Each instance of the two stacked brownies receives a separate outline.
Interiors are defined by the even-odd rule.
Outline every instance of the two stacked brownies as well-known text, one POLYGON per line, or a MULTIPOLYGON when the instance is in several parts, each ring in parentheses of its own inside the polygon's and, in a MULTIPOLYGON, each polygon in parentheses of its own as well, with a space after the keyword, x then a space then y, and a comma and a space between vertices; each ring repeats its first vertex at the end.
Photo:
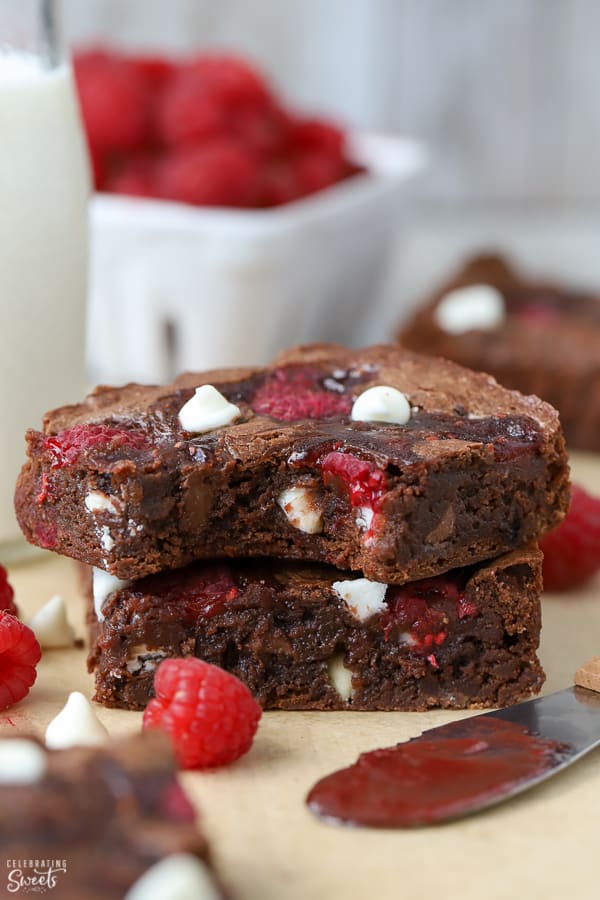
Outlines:
POLYGON ((42 431, 28 434, 29 458, 17 485, 16 509, 28 540, 96 567, 90 599, 90 668, 96 671, 96 700, 108 705, 142 709, 152 695, 154 669, 163 657, 195 655, 237 674, 267 709, 405 709, 504 705, 540 688, 544 676, 536 655, 540 629, 541 557, 534 540, 559 523, 569 506, 568 467, 557 412, 540 400, 503 389, 492 378, 392 346, 353 351, 329 344, 286 352, 266 369, 235 369, 184 375, 167 387, 100 388, 80 404, 48 413, 42 431))

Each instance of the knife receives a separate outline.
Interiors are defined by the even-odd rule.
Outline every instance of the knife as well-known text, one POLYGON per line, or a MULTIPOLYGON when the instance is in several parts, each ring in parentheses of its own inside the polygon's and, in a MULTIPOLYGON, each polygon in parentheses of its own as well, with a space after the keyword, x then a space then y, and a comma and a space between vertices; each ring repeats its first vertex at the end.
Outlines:
POLYGON ((550 695, 427 730, 418 737, 394 747, 363 754, 354 765, 325 777, 312 788, 306 803, 314 814, 330 823, 379 827, 411 827, 443 823, 486 809, 525 791, 550 778, 600 745, 600 657, 595 657, 576 671, 574 686, 550 695))

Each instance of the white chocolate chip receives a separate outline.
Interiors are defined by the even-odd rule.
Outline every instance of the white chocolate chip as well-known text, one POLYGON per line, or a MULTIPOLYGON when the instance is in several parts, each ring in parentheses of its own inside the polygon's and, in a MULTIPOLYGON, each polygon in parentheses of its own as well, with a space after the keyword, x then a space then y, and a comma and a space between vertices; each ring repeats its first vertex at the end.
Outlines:
POLYGON ((333 590, 346 604, 355 617, 361 621, 364 621, 387 608, 384 598, 388 587, 386 583, 380 583, 363 578, 334 582, 332 586, 333 590))
POLYGON ((366 390, 357 397, 352 408, 351 417, 354 421, 377 422, 404 425, 410 420, 411 408, 406 396, 400 391, 393 387, 382 385, 377 385, 366 390))
POLYGON ((129 584, 128 581, 120 579, 101 569, 94 568, 93 573, 93 589, 94 607, 98 621, 103 621, 104 617, 102 613, 102 608, 109 595, 114 592, 129 584))
POLYGON ((361 531, 367 531, 370 529, 374 515, 373 509, 369 507, 364 506, 356 508, 355 517, 355 522, 361 531))
POLYGON ((240 416, 240 409, 235 405, 231 403, 213 386, 209 384, 196 388, 194 395, 184 404, 179 413, 179 421, 184 430, 191 433, 203 433, 229 424, 240 416))
POLYGON ((167 856, 151 867, 134 883, 125 896, 125 900, 220 900, 221 894, 217 890, 210 872, 205 863, 197 857, 190 854, 181 853, 167 856))
POLYGON ((107 512, 113 515, 119 515, 119 510, 114 499, 104 493, 95 491, 87 494, 84 502, 87 509, 94 514, 98 512, 107 512))
POLYGON ((296 486, 283 491, 277 499, 277 503, 282 509, 291 525, 303 532, 310 534, 320 533, 323 529, 323 522, 322 513, 316 503, 316 491, 308 487, 296 486))
POLYGON ((46 755, 43 749, 33 741, 25 739, 0 740, 0 784, 33 784, 41 780, 47 771, 47 764, 46 755))
POLYGON ((107 525, 102 525, 100 532, 100 541, 103 549, 109 552, 113 549, 115 545, 115 541, 110 532, 110 530, 107 525))
POLYGON ((342 700, 346 702, 353 696, 354 690, 352 684, 352 671, 344 666, 344 655, 341 653, 336 653, 327 663, 328 674, 331 682, 336 691, 342 700))
POLYGON ((63 708, 49 724, 46 731, 45 738, 46 746, 51 749, 61 749, 74 746, 91 746, 103 743, 108 739, 108 732, 104 725, 100 722, 87 698, 81 692, 72 692, 63 708))
POLYGON ((63 598, 58 595, 54 595, 46 603, 32 618, 28 624, 35 634, 42 648, 47 649, 73 646, 75 638, 74 629, 68 620, 66 607, 63 598))
POLYGON ((486 284, 474 284, 450 291, 441 300, 435 310, 434 316, 441 329, 450 334, 460 334, 473 330, 493 330, 503 323, 505 316, 505 307, 503 295, 495 288, 486 284))

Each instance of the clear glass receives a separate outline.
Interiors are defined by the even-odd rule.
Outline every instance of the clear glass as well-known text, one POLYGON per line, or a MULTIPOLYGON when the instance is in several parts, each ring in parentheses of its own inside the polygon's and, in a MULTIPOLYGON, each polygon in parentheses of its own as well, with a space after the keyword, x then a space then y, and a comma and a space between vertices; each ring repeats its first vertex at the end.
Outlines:
MULTIPOLYGON (((0 0, 0 336, 0 562, 12 562, 27 551, 13 511, 13 494, 18 472, 25 459, 24 434, 28 427, 39 428, 44 411, 80 399, 86 387, 84 358, 88 241, 87 211, 90 192, 89 168, 71 67, 60 46, 56 0, 0 0)), ((34 497, 29 502, 52 502, 34 497)))

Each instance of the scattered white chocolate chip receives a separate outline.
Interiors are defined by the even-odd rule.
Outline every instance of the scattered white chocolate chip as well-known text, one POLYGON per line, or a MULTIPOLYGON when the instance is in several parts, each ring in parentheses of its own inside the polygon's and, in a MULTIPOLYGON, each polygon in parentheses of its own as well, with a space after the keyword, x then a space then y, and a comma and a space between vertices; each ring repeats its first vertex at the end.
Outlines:
POLYGON ((221 895, 217 890, 207 866, 197 857, 190 854, 181 853, 167 856, 151 867, 134 883, 125 896, 125 900, 220 900, 221 895))
POLYGON ((31 784, 40 781, 43 777, 47 770, 47 764, 46 755, 43 749, 33 741, 25 739, 0 740, 0 784, 31 784))
POLYGON ((388 584, 371 581, 365 578, 359 578, 350 580, 333 582, 332 589, 346 604, 355 617, 361 621, 365 621, 372 616, 386 609, 385 596, 388 584))
POLYGON ((379 422, 404 425, 410 420, 411 408, 406 396, 400 391, 393 387, 382 385, 377 385, 366 390, 357 397, 352 408, 351 417, 354 421, 379 422))
POLYGON ((300 531, 310 534, 320 533, 323 529, 323 522, 322 513, 317 504, 316 491, 308 487, 296 486, 283 491, 278 498, 277 502, 284 512, 289 523, 300 531))
POLYGON ((450 291, 441 300, 435 310, 434 316, 439 326, 449 334, 459 334, 472 330, 492 330, 501 325, 505 317, 505 307, 503 295, 495 288, 486 284, 474 284, 450 291))
POLYGON ((183 429, 191 433, 203 433, 229 424, 240 416, 240 409, 235 405, 229 402, 214 386, 206 384, 195 389, 195 393, 184 405, 179 412, 179 420, 183 429))
POLYGON ((75 638, 74 629, 68 620, 66 607, 63 598, 59 595, 53 595, 32 618, 28 624, 35 634, 42 648, 46 649, 73 646, 75 638))
POLYGON ((104 725, 100 722, 87 698, 81 692, 71 692, 63 708, 49 724, 46 731, 45 738, 46 746, 52 749, 61 749, 74 746, 91 746, 103 743, 108 739, 108 732, 104 725))
POLYGON ((84 503, 87 509, 94 514, 98 512, 107 512, 113 515, 119 515, 119 510, 114 499, 102 492, 91 492, 86 495, 84 503))
POLYGON ((346 702, 353 696, 354 690, 352 684, 352 671, 344 666, 344 655, 341 653, 336 653, 327 663, 328 674, 331 682, 336 691, 342 700, 346 702))
POLYGON ((103 621, 104 617, 102 613, 102 608, 109 595, 127 585, 128 581, 120 579, 113 575, 101 569, 93 568, 93 589, 94 607, 98 621, 103 621))

